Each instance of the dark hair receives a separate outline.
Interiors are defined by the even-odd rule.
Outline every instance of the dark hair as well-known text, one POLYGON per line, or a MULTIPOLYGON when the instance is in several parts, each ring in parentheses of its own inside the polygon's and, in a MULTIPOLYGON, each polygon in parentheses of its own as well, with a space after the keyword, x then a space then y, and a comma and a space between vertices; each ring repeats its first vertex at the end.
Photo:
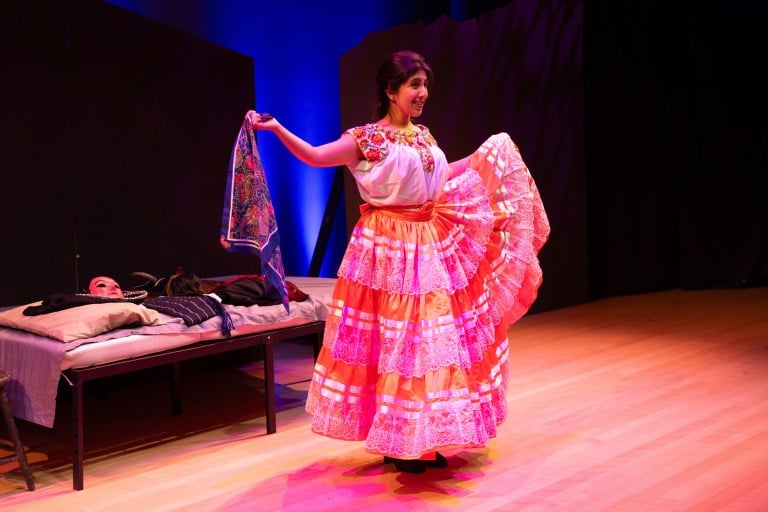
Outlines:
POLYGON ((378 102, 376 113, 376 120, 383 118, 387 114, 389 107, 389 100, 387 94, 387 90, 395 91, 409 78, 417 72, 424 71, 430 84, 433 82, 433 74, 431 68, 426 62, 423 56, 413 51, 401 51, 393 54, 384 59, 379 66, 376 78, 376 86, 378 102))
POLYGON ((204 294, 205 290, 202 282, 195 274, 185 272, 182 267, 179 267, 176 272, 169 277, 165 285, 165 291, 167 296, 183 296, 204 294))

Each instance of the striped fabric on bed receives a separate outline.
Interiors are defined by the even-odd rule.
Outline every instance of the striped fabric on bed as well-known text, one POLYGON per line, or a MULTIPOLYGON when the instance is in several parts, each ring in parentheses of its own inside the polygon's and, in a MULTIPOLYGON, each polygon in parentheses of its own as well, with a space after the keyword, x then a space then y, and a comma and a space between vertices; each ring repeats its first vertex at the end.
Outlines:
POLYGON ((222 333, 229 338, 233 325, 231 318, 224 308, 220 301, 208 295, 198 295, 196 296, 161 296, 145 301, 143 305, 148 308, 153 309, 162 313, 182 319, 187 326, 194 325, 202 322, 217 315, 222 316, 222 333))

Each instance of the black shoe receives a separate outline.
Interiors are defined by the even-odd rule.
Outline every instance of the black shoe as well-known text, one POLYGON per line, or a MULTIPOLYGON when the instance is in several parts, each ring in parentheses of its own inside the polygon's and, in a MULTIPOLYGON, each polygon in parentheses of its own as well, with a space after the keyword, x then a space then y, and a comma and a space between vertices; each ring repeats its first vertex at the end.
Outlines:
POLYGON ((413 473, 425 473, 427 465, 426 461, 417 459, 407 460, 398 459, 394 459, 393 461, 395 469, 402 472, 413 473))
POLYGON ((436 458, 433 460, 424 460, 424 461, 428 467, 437 468, 447 468, 448 465, 446 457, 436 451, 436 458))
MULTIPOLYGON (((446 457, 436 451, 436 457, 434 460, 422 459, 417 460, 423 463, 426 467, 439 468, 447 468, 448 465, 446 457)), ((402 460, 387 456, 384 456, 383 460, 385 464, 393 463, 402 460)))

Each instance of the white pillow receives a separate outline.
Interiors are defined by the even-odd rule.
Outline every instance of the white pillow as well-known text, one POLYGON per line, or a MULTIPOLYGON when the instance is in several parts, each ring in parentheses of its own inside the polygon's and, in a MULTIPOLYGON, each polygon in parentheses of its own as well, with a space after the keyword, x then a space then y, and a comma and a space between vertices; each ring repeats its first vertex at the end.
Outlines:
POLYGON ((71 341, 93 337, 118 328, 141 325, 156 325, 162 323, 158 312, 130 302, 111 302, 100 304, 91 304, 73 307, 53 312, 31 316, 24 315, 23 311, 30 306, 38 306, 42 302, 36 302, 0 312, 0 325, 17 329, 52 338, 66 343, 71 341))

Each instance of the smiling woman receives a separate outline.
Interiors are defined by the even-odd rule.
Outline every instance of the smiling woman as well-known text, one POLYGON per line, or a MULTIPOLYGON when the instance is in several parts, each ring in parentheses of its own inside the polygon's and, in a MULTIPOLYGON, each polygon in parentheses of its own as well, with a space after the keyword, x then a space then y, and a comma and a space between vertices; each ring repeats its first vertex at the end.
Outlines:
POLYGON ((339 269, 324 335, 307 398, 306 410, 313 415, 312 431, 331 438, 364 441, 366 451, 379 454, 401 472, 422 473, 428 468, 445 468, 448 460, 436 450, 452 447, 482 447, 496 435, 496 429, 506 418, 507 327, 526 313, 536 297, 542 274, 536 255, 549 236, 549 223, 535 184, 517 148, 506 132, 493 135, 471 155, 450 163, 427 126, 413 122, 422 115, 434 72, 422 55, 413 51, 398 51, 382 60, 376 75, 377 121, 345 130, 336 140, 316 146, 292 133, 275 117, 247 111, 245 121, 256 129, 271 132, 298 159, 312 166, 323 167, 345 164, 355 180, 363 205, 339 269))

